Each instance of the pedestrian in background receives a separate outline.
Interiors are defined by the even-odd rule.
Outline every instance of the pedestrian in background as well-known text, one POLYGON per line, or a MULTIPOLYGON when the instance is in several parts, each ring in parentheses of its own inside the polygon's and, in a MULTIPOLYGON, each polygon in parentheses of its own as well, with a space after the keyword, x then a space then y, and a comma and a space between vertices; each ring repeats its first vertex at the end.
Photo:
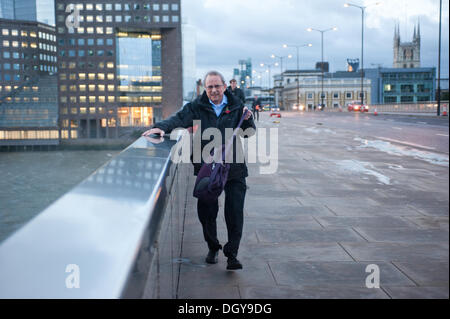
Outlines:
POLYGON ((230 85, 228 88, 229 91, 236 97, 241 100, 242 103, 245 104, 245 95, 241 89, 237 87, 237 82, 235 79, 231 79, 230 81, 230 85))
MULTIPOLYGON (((155 133, 163 136, 177 128, 185 128, 192 127, 194 120, 201 120, 201 129, 197 133, 203 136, 203 132, 209 128, 216 128, 220 130, 222 137, 222 144, 225 144, 225 128, 235 129, 239 124, 240 120, 247 109, 239 99, 233 96, 227 88, 223 75, 216 71, 211 71, 206 74, 204 81, 206 91, 193 102, 187 104, 173 116, 161 122, 154 124, 151 129, 143 133, 144 137, 155 133)), ((233 157, 225 188, 225 203, 224 208, 225 218, 228 234, 228 242, 223 247, 223 252, 227 258, 227 269, 231 270, 242 269, 242 265, 237 257, 239 247, 242 236, 244 213, 244 203, 246 191, 246 178, 248 174, 246 163, 237 162, 237 158, 244 158, 241 138, 234 138, 233 143, 233 157)), ((218 253, 222 248, 217 237, 217 228, 216 221, 219 209, 218 200, 211 204, 198 199, 197 210, 199 219, 202 225, 204 238, 208 246, 209 250, 205 260, 207 263, 214 264, 218 262, 218 253)), ((253 135, 256 129, 253 119, 253 114, 249 111, 244 119, 241 128, 244 132, 247 128, 253 128, 253 135)), ((213 136, 207 135, 209 139, 201 139, 201 153, 203 153, 203 148, 212 141, 213 136)), ((194 163, 194 175, 198 175, 203 162, 203 157, 201 163, 194 163)), ((246 139, 250 135, 240 135, 246 139)))
POLYGON ((258 122, 259 120, 259 111, 261 110, 262 104, 261 106, 262 102, 260 98, 259 98, 255 95, 252 105, 252 111, 253 111, 255 115, 255 119, 256 118, 258 122))

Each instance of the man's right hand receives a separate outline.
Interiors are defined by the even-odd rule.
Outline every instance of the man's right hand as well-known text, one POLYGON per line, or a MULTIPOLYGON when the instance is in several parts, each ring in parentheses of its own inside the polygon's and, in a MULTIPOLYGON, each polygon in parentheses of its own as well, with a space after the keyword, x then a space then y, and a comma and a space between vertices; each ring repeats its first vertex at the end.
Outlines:
POLYGON ((153 134, 160 135, 162 138, 165 134, 166 133, 162 130, 158 128, 153 128, 143 133, 142 136, 149 136, 153 134))

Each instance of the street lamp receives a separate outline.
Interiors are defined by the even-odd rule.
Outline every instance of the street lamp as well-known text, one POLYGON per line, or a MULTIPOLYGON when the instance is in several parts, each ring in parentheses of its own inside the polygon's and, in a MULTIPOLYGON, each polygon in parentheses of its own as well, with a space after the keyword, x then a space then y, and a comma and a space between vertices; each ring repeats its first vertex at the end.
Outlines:
POLYGON ((297 76, 297 107, 299 108, 299 71, 300 73, 299 64, 299 48, 306 47, 312 47, 312 44, 294 45, 283 44, 283 48, 294 47, 296 48, 297 54, 297 72, 296 70, 297 76))
POLYGON ((259 74, 257 78, 260 80, 260 85, 262 88, 262 75, 263 71, 259 71, 253 70, 254 75, 255 74, 257 73, 259 74))
POLYGON ((326 29, 324 30, 320 30, 312 28, 308 28, 307 31, 309 32, 316 31, 321 33, 321 103, 322 109, 324 106, 324 97, 323 88, 324 74, 324 70, 323 51, 323 43, 324 33, 328 31, 336 31, 337 29, 337 27, 333 27, 333 28, 326 29))
POLYGON ((273 54, 272 53, 271 58, 275 59, 276 58, 280 59, 280 76, 283 72, 283 59, 288 58, 288 59, 292 58, 292 55, 284 56, 280 56, 273 54))
POLYGON ((269 89, 270 91, 271 83, 271 67, 274 66, 278 66, 278 63, 272 64, 267 63, 265 64, 266 63, 261 63, 260 66, 263 67, 267 67, 266 72, 268 73, 269 77, 269 89))
MULTIPOLYGON (((360 94, 361 102, 361 106, 364 105, 364 89, 363 91, 364 85, 364 34, 364 22, 365 10, 368 6, 372 6, 370 5, 366 6, 361 6, 350 3, 346 3, 345 2, 344 7, 355 7, 361 9, 362 20, 361 37, 361 90, 360 94)), ((381 3, 379 2, 376 3, 371 5, 379 5, 381 3)))

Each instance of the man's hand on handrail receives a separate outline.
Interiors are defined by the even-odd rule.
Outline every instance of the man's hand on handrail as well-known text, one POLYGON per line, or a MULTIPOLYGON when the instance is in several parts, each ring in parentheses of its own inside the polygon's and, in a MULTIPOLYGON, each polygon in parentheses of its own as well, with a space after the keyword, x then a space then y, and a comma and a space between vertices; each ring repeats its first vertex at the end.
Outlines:
POLYGON ((165 134, 166 133, 162 130, 158 128, 153 128, 149 130, 148 130, 141 135, 144 136, 148 136, 153 134, 158 135, 160 135, 162 138, 165 134))

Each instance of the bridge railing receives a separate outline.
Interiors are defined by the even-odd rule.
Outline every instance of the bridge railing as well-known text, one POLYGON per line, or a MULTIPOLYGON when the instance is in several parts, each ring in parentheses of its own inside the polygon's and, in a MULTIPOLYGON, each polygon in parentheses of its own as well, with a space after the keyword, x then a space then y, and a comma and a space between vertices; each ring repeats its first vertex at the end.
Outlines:
MULTIPOLYGON (((384 104, 369 104, 369 113, 374 113, 375 109, 376 109, 378 113, 428 113, 437 114, 437 102, 425 102, 421 103, 406 103, 384 104)), ((330 107, 323 110, 329 112, 347 112, 347 107, 330 107)), ((441 101, 441 114, 445 106, 449 113, 448 106, 448 101, 441 101)))
POLYGON ((190 195, 189 182, 192 177, 192 164, 176 164, 171 161, 172 147, 176 142, 166 139, 162 144, 154 144, 142 136, 117 156, 113 158, 81 183, 63 196, 8 238, 0 246, 0 298, 139 298, 143 297, 158 298, 175 298, 178 279, 177 260, 180 255, 186 200, 190 195))

